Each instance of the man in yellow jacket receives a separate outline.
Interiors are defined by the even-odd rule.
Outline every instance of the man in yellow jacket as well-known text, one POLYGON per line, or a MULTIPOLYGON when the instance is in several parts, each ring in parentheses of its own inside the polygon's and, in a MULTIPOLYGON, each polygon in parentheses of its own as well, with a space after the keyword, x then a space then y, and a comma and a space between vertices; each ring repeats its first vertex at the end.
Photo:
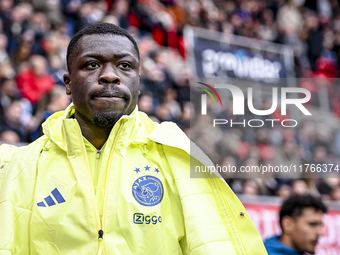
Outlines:
POLYGON ((197 178, 190 178, 190 165, 212 165, 211 161, 195 146, 174 123, 156 124, 136 108, 139 91, 139 54, 136 42, 125 30, 110 24, 104 23, 90 26, 77 33, 69 43, 67 55, 68 73, 64 75, 67 94, 72 96, 73 103, 64 111, 53 114, 43 125, 44 136, 26 147, 19 148, 3 145, 0 150, 0 255, 46 254, 51 255, 93 254, 150 255, 202 254, 257 255, 267 254, 260 237, 249 216, 240 202, 224 181, 219 178, 210 178, 215 174, 197 173, 197 178))

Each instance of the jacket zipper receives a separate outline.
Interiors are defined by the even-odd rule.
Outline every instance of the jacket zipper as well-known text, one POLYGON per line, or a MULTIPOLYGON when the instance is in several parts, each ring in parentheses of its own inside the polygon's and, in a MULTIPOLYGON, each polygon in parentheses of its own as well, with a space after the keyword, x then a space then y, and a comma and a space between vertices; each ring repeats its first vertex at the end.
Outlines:
POLYGON ((234 224, 234 225, 237 229, 238 233, 240 233, 240 235, 239 235, 243 246, 245 250, 246 254, 250 254, 248 246, 244 239, 244 235, 243 231, 241 231, 239 224, 236 219, 234 213, 231 209, 229 204, 227 201, 226 205, 227 203, 228 208, 231 213, 230 213, 232 217, 234 224))
MULTIPOLYGON (((95 215, 95 222, 98 233, 100 233, 100 231, 102 231, 100 227, 100 221, 98 209, 96 205, 95 197, 94 192, 94 188, 92 179, 89 167, 87 163, 86 164, 87 160, 86 153, 84 147, 85 146, 81 146, 81 150, 84 162, 85 162, 86 171, 88 183, 92 189, 92 190, 90 193, 92 203, 92 207, 95 215)), ((103 232, 99 237, 98 240, 99 250, 101 253, 103 238, 103 232)), ((77 130, 79 141, 80 141, 83 139, 81 133, 79 129, 77 130)))
MULTIPOLYGON (((97 255, 101 255, 103 251, 103 237, 104 233, 102 229, 101 228, 98 232, 98 251, 97 255)), ((99 149, 97 149, 96 156, 96 160, 95 169, 98 169, 98 165, 100 168, 100 158, 101 150, 99 149)), ((98 203, 99 202, 95 200, 95 204, 97 205, 98 203)), ((95 195, 97 192, 98 191, 95 191, 95 195)), ((97 183, 96 185, 96 190, 97 188, 97 183)))
POLYGON ((102 220, 102 227, 100 231, 99 229, 99 241, 101 241, 99 250, 98 255, 101 255, 101 253, 105 255, 105 251, 104 246, 105 248, 105 244, 103 241, 103 236, 105 228, 106 218, 106 212, 107 200, 109 183, 110 177, 110 173, 112 158, 119 135, 123 126, 124 123, 123 120, 115 136, 114 140, 110 153, 109 157, 109 161, 108 170, 106 178, 106 183, 104 197, 103 211, 102 220))
MULTIPOLYGON (((94 169, 98 171, 98 170, 100 171, 101 164, 101 160, 100 158, 101 154, 101 150, 97 149, 95 160, 95 167, 94 169)), ((96 176, 98 177, 94 179, 95 197, 98 191, 97 188, 98 190, 98 180, 100 177, 101 176, 96 176)), ((98 204, 97 198, 96 200, 96 204, 98 204)))
MULTIPOLYGON (((108 171, 106 175, 105 191, 104 196, 103 214, 102 219, 102 231, 105 230, 106 214, 107 197, 109 192, 108 192, 110 180, 110 173, 112 158, 116 145, 119 134, 124 124, 123 119, 119 127, 111 148, 109 159, 108 171)), ((105 245, 104 242, 102 246, 103 252, 104 255, 105 255, 105 248, 104 250, 105 245)), ((100 255, 99 252, 98 255, 100 255)))

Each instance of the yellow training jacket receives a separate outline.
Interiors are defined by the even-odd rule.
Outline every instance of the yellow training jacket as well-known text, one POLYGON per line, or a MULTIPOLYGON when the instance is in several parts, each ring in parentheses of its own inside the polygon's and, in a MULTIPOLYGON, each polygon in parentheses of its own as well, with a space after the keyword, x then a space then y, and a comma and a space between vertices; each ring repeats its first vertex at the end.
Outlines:
MULTIPOLYGON (((190 163, 212 165, 211 161, 193 144, 177 126, 171 123, 155 124, 145 114, 135 110, 131 115, 122 117, 114 126, 103 151, 98 151, 98 180, 95 191, 89 167, 89 162, 80 128, 76 120, 69 117, 75 112, 72 104, 63 112, 54 113, 43 125, 45 135, 29 145, 19 149, 6 145, 0 146, 0 255, 83 255, 110 254, 124 255, 199 254, 258 255, 267 254, 260 237, 249 216, 238 199, 221 178, 190 178, 190 163)), ((199 173, 194 177, 208 177, 208 173, 199 173)))

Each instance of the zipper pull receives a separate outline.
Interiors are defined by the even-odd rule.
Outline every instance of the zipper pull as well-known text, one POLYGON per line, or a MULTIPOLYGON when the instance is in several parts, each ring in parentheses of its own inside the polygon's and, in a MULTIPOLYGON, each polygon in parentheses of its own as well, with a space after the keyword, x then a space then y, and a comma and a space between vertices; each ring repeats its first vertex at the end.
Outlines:
POLYGON ((99 244, 98 251, 97 255, 102 255, 103 247, 103 230, 99 230, 98 232, 99 238, 98 236, 99 244))
POLYGON ((103 239, 103 234, 104 234, 103 230, 99 230, 98 233, 99 236, 98 239, 103 239))
POLYGON ((96 155, 97 160, 100 156, 100 150, 98 148, 96 155))

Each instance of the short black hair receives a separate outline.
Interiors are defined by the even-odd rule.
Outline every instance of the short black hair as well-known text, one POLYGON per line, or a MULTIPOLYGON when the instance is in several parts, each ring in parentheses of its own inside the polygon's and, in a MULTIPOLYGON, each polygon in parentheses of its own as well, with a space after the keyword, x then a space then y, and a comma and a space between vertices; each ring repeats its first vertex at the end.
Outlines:
POLYGON ((127 37, 133 44, 136 51, 137 52, 138 60, 140 60, 139 51, 137 44, 133 37, 124 29, 112 24, 108 23, 98 23, 86 27, 75 34, 70 41, 67 50, 67 57, 66 55, 67 63, 67 67, 69 72, 70 72, 70 68, 71 60, 74 55, 77 51, 78 47, 77 49, 79 39, 86 35, 90 35, 109 34, 123 36, 127 37))
POLYGON ((322 211, 323 213, 327 213, 327 209, 322 200, 311 195, 293 195, 283 202, 283 203, 281 207, 279 215, 280 217, 280 225, 282 230, 282 221, 283 217, 288 216, 289 216, 294 219, 295 219, 301 215, 302 215, 304 209, 307 208, 312 208, 316 211, 322 211))

